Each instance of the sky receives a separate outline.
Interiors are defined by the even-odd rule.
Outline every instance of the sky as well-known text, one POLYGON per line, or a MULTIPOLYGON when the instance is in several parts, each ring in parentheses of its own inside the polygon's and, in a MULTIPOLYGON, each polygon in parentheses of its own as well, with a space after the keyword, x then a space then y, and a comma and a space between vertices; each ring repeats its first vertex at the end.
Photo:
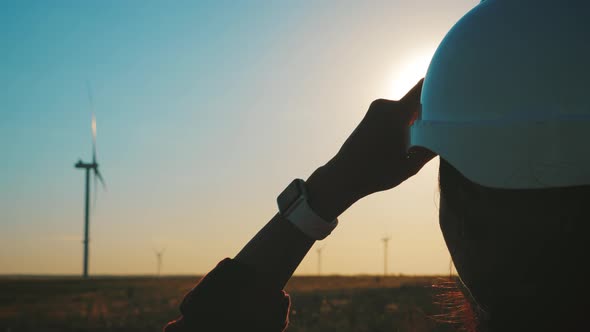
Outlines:
MULTIPOLYGON (((334 155, 362 118, 372 100, 379 98, 398 99, 425 74, 432 54, 450 27, 479 1, 473 0, 308 1, 1 1, 0 8, 0 274, 81 274, 84 203, 84 172, 73 167, 77 160, 91 161, 91 109, 96 113, 98 162, 108 187, 92 189, 90 232, 90 274, 153 274, 156 270, 156 250, 164 249, 162 274, 205 274, 223 257, 233 257, 277 211, 276 196, 296 177, 305 179, 334 155)), ((322 274, 383 274, 383 236, 389 236, 388 272, 408 274, 448 274, 450 258, 438 226, 437 158, 415 176, 395 189, 365 197, 340 216, 340 224, 328 239, 318 242, 299 267, 295 274, 317 274, 316 248, 322 247, 322 274)))

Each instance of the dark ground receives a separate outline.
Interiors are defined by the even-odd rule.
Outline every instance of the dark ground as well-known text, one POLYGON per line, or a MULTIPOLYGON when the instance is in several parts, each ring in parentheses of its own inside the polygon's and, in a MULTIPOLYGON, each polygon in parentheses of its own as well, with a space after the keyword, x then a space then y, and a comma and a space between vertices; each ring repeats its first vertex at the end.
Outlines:
MULTIPOLYGON (((178 306, 184 294, 198 281, 198 277, 128 277, 124 278, 105 277, 86 280, 71 278, 0 278, 0 332, 29 331, 160 331, 165 323, 178 315, 178 306)), ((449 325, 436 322, 435 318, 440 312, 439 306, 435 305, 438 288, 431 286, 449 279, 433 277, 349 277, 328 276, 324 277, 293 277, 286 289, 292 298, 291 323, 288 332, 364 332, 397 331, 401 332, 452 331, 456 329, 449 325)))

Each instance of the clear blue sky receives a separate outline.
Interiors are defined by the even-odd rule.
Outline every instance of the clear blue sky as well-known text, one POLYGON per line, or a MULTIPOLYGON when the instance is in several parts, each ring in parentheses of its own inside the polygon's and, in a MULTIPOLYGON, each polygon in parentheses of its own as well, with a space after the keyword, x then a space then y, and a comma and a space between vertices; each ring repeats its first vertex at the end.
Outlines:
MULTIPOLYGON (((86 82, 90 82, 98 129, 98 160, 109 189, 98 193, 91 220, 91 273, 135 274, 155 271, 153 248, 166 247, 163 271, 170 274, 207 272, 220 258, 233 255, 276 211, 275 197, 295 176, 304 178, 332 157, 361 118, 371 100, 381 97, 396 98, 424 74, 430 56, 451 25, 479 1, 471 0, 433 1, 331 1, 1 1, 0 13, 0 273, 77 274, 82 269, 83 173, 72 166, 80 158, 91 161, 90 108, 86 82)), ((396 190, 364 199, 343 215, 340 227, 324 245, 324 273, 379 273, 382 269, 381 236, 392 234, 390 270, 395 273, 444 273, 448 267, 448 255, 438 229, 436 211, 436 165, 434 160, 423 173, 396 190)), ((303 262, 297 273, 315 273, 315 257, 313 253, 303 262)))

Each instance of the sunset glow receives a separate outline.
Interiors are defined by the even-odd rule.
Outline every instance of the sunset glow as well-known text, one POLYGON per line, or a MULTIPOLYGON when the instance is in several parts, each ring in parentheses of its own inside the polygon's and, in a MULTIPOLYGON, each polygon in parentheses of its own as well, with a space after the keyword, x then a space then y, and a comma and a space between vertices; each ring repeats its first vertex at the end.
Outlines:
MULTIPOLYGON (((77 161, 91 162, 95 153, 89 134, 96 140, 98 119, 102 131, 98 139, 100 172, 109 183, 108 191, 91 191, 89 274, 149 274, 157 271, 154 249, 166 248, 161 274, 204 274, 225 257, 233 257, 277 211, 276 196, 295 178, 306 178, 334 156, 362 119, 372 101, 378 98, 399 99, 424 75, 436 47, 454 23, 480 0, 417 1, 236 1, 150 2, 146 4, 122 1, 61 2, 55 1, 0 3, 0 38, 4 52, 0 64, 0 149, 3 163, 0 175, 0 274, 80 274, 82 270, 85 194, 84 174, 73 167, 77 161)), ((322 274, 382 274, 384 261, 382 237, 389 235, 388 272, 394 274, 447 274, 449 256, 438 225, 437 182, 438 161, 433 159, 419 174, 394 189, 365 197, 341 215, 339 227, 322 243, 322 274)), ((318 267, 315 247, 297 269, 296 274, 314 274, 318 267)))
POLYGON ((408 91, 416 84, 417 78, 421 78, 425 76, 432 57, 436 48, 428 48, 421 52, 417 52, 414 54, 405 58, 396 65, 392 74, 391 91, 391 99, 397 100, 404 96, 407 91, 408 91))

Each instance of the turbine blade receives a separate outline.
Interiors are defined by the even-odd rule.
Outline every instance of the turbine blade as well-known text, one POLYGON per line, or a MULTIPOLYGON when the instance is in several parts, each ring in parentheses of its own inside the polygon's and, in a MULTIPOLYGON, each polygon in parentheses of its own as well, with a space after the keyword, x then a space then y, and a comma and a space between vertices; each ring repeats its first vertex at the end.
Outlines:
POLYGON ((96 173, 93 177, 93 187, 94 185, 93 192, 93 211, 95 211, 97 199, 97 190, 98 192, 97 178, 96 173))
POLYGON ((94 110, 93 107, 93 103, 92 92, 89 80, 86 81, 87 90, 87 94, 88 98, 91 108, 91 112, 95 111, 94 110))
POLYGON ((91 121, 92 139, 92 151, 93 163, 96 163, 96 123, 95 112, 94 108, 92 91, 89 80, 88 82, 87 80, 87 86, 88 100, 89 100, 92 122, 91 121))
POLYGON ((99 170, 98 171, 98 167, 95 167, 94 169, 95 179, 98 178, 98 179, 101 183, 103 187, 103 190, 107 191, 107 187, 105 182, 99 170))
POLYGON ((92 130, 92 157, 93 163, 96 163, 96 119, 94 113, 92 115, 92 122, 91 126, 92 130))

